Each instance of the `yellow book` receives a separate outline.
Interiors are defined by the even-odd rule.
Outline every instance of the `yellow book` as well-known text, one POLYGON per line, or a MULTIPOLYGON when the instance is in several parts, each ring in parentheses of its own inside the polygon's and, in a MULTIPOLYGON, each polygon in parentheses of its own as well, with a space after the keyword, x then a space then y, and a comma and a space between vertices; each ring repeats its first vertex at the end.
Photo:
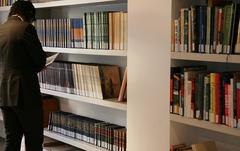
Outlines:
POLYGON ((235 49, 235 52, 240 52, 240 21, 239 19, 238 32, 237 41, 235 49))
POLYGON ((109 12, 108 16, 109 14, 109 26, 108 24, 109 28, 109 48, 110 50, 113 49, 113 13, 111 12, 109 12))
POLYGON ((123 26, 124 34, 123 36, 124 40, 124 45, 123 49, 126 50, 127 50, 128 40, 128 15, 125 11, 124 16, 124 22, 123 20, 124 24, 124 28, 123 26))
POLYGON ((215 88, 216 84, 215 80, 216 78, 216 73, 210 73, 210 110, 209 112, 210 116, 209 120, 210 122, 214 122, 216 121, 215 116, 216 118, 216 112, 215 108, 216 98, 215 94, 216 96, 216 86, 215 88))

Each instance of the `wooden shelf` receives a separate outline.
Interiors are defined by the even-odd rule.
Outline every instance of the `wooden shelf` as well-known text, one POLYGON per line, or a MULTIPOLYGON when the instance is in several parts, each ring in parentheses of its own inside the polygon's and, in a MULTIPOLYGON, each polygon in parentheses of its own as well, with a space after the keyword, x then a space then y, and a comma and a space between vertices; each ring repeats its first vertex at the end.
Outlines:
POLYGON ((211 123, 207 121, 194 119, 184 117, 177 115, 171 114, 170 116, 170 120, 173 122, 181 123, 183 124, 192 126, 209 130, 217 132, 226 134, 240 137, 240 129, 234 128, 229 127, 224 125, 211 123))
MULTIPOLYGON (((85 5, 94 4, 92 5, 101 4, 105 4, 126 3, 126 0, 57 0, 55 1, 46 2, 40 3, 34 3, 34 7, 37 8, 44 8, 57 7, 68 6, 81 5, 85 5)), ((4 7, 0 7, 0 11, 8 11, 10 10, 10 6, 2 6, 4 7)))
POLYGON ((126 111, 127 109, 127 103, 125 102, 118 102, 117 99, 112 99, 104 100, 93 98, 81 96, 73 94, 63 93, 65 92, 52 91, 54 90, 41 89, 41 93, 47 94, 55 96, 72 100, 80 102, 84 102, 86 103, 93 104, 110 108, 126 111))
POLYGON ((49 52, 58 52, 68 54, 76 54, 89 55, 93 55, 110 56, 127 56, 127 51, 125 50, 110 50, 90 49, 86 49, 70 48, 65 48, 49 47, 43 47, 44 51, 49 52))
POLYGON ((66 136, 58 133, 52 132, 48 130, 45 129, 44 131, 44 135, 46 136, 62 142, 66 143, 79 148, 83 149, 87 151, 109 151, 109 150, 99 147, 83 141, 80 141, 80 140, 69 137, 66 136))
POLYGON ((182 60, 200 61, 216 62, 231 63, 240 63, 240 55, 235 55, 219 54, 210 54, 194 53, 177 52, 171 52, 171 59, 182 60))

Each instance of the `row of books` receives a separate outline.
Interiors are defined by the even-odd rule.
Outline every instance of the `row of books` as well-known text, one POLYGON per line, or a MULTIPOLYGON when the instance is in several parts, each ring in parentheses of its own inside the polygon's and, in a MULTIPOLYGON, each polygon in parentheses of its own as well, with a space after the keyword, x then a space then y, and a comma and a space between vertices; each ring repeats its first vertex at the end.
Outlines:
POLYGON ((3 6, 9 6, 13 4, 16 0, 0 0, 0 7, 3 6))
POLYGON ((101 99, 118 98, 121 86, 120 71, 119 67, 115 65, 93 64, 88 64, 59 61, 56 62, 54 62, 50 65, 44 70, 38 74, 40 86, 41 88, 75 94, 83 96, 101 99))
POLYGON ((198 144, 193 144, 190 146, 189 146, 184 143, 175 145, 171 145, 170 150, 171 151, 217 151, 217 149, 216 145, 214 141, 204 141, 206 142, 196 143, 198 144))
POLYGON ((170 100, 170 112, 176 114, 190 118, 194 118, 208 121, 219 124, 224 124, 228 126, 236 128, 240 128, 240 71, 236 72, 208 72, 206 66, 193 66, 189 67, 171 67, 170 100))
POLYGON ((83 18, 59 19, 38 19, 34 24, 37 30, 38 35, 41 42, 43 46, 54 47, 78 48, 97 49, 104 49, 123 50, 127 50, 127 12, 88 12, 83 14, 83 18))
POLYGON ((58 111, 56 112, 51 112, 49 119, 48 131, 49 130, 58 133, 60 133, 69 137, 70 137, 93 144, 97 146, 105 148, 112 151, 126 151, 126 128, 122 126, 117 125, 102 121, 82 116, 72 114, 67 112, 58 111))
POLYGON ((239 21, 240 15, 240 3, 233 3, 229 4, 213 6, 191 6, 191 8, 180 8, 180 17, 172 21, 172 51, 179 52, 187 52, 210 53, 216 54, 220 53, 229 54, 236 54, 240 53, 240 19, 239 21))

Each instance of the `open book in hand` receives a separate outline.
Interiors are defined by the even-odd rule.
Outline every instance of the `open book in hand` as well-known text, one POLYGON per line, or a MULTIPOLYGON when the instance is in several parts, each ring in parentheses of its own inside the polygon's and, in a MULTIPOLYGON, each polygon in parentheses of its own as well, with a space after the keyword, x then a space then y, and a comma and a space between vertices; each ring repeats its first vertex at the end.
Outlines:
POLYGON ((47 66, 54 62, 54 61, 57 57, 59 54, 60 53, 56 53, 52 55, 48 57, 47 57, 45 66, 47 66))

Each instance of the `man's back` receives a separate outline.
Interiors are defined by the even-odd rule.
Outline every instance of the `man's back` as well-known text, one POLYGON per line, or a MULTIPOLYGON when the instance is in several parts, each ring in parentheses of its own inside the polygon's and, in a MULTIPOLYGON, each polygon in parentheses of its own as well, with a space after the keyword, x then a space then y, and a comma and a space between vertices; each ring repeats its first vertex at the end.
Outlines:
MULTIPOLYGON (((22 21, 17 17, 14 16, 9 18, 7 22, 6 22, 0 26, 0 106, 14 106, 18 104, 19 95, 21 89, 21 93, 25 93, 24 90, 27 89, 32 89, 33 92, 36 91, 34 94, 39 94, 39 88, 38 84, 37 73, 44 67, 45 63, 45 54, 42 49, 41 45, 38 39, 35 28, 30 24, 22 21)), ((28 97, 35 96, 28 92, 28 97)))
POLYGON ((27 26, 27 24, 18 20, 17 18, 12 18, 0 26, 0 75, 4 75, 7 73, 17 72, 20 68, 24 62, 25 58, 22 58, 22 56, 26 56, 24 54, 24 44, 21 44, 21 43, 23 36, 24 31, 27 26))
POLYGON ((26 70, 27 66, 30 66, 27 64, 29 64, 26 52, 27 51, 26 42, 24 39, 24 33, 29 24, 23 22, 17 18, 16 17, 12 17, 6 22, 0 26, 0 76, 1 74, 10 73, 18 73, 22 71, 20 70, 26 70))
POLYGON ((6 139, 6 145, 4 151, 15 151, 20 150, 22 136, 25 135, 25 142, 26 150, 33 151, 42 151, 43 135, 43 112, 40 89, 38 81, 37 73, 44 68, 46 61, 46 55, 42 48, 41 44, 38 38, 37 33, 33 25, 30 24, 35 20, 36 10, 30 1, 17 0, 12 5, 8 17, 8 21, 1 25, 0 26, 0 107, 2 111, 4 127, 5 127, 6 139))

